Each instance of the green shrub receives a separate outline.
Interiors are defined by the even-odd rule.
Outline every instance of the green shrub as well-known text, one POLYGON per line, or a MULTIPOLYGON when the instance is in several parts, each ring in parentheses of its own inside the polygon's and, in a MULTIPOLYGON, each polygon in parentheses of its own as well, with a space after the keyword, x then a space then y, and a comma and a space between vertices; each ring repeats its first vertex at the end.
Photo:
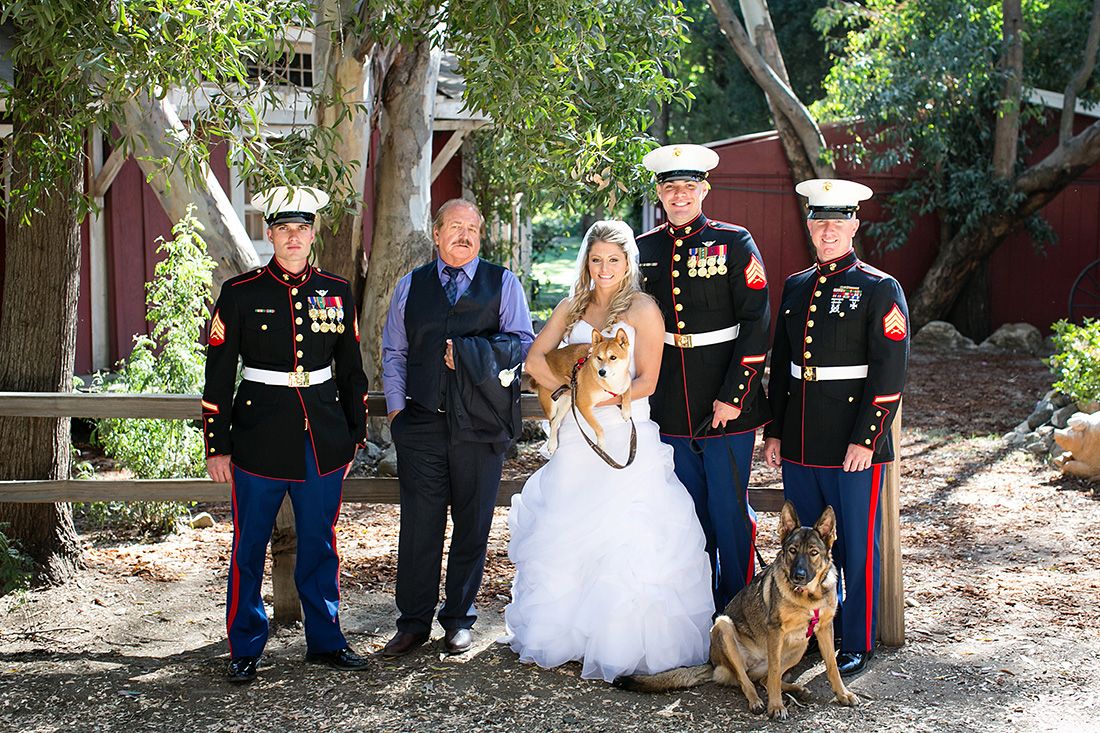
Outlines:
MULTIPOLYGON (((211 272, 215 266, 201 235, 202 228, 189 207, 187 214, 173 228, 173 240, 159 240, 158 250, 167 256, 156 265, 154 281, 146 284, 150 335, 137 335, 132 353, 121 366, 118 382, 110 385, 107 392, 193 394, 202 392, 205 358, 200 339, 210 303, 211 272)), ((98 440, 107 454, 128 468, 136 478, 170 478, 199 477, 205 474, 204 443, 200 427, 183 420, 105 419, 98 421, 98 440)), ((121 525, 159 534, 171 532, 178 518, 187 514, 188 506, 179 502, 111 503, 88 507, 82 513, 89 521, 100 526, 121 525)))
POLYGON ((3 530, 7 525, 0 525, 0 596, 29 587, 33 574, 33 562, 29 557, 22 553, 18 546, 5 535, 3 530))
POLYGON ((1100 321, 1086 318, 1081 326, 1063 320, 1053 323, 1055 352, 1047 361, 1055 377, 1053 388, 1079 402, 1100 401, 1100 321))

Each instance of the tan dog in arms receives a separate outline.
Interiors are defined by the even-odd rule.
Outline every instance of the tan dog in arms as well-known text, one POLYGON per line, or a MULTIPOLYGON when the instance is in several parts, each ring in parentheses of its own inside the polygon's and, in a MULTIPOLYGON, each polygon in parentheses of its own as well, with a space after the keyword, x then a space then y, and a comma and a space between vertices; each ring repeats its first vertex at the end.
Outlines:
POLYGON ((739 684, 752 712, 761 713, 766 708, 753 683, 766 679, 767 709, 771 718, 787 718, 782 692, 805 693, 804 687, 782 681, 781 675, 799 662, 805 653, 810 635, 816 636, 825 664, 827 677, 840 705, 857 706, 860 699, 846 688, 838 672, 834 649, 833 620, 837 607, 837 574, 831 559, 831 548, 835 538, 835 514, 828 505, 813 527, 802 527, 793 505, 788 500, 780 512, 781 552, 771 564, 736 595, 711 627, 710 663, 691 667, 684 667, 653 675, 633 675, 617 679, 614 685, 634 691, 657 692, 692 687, 711 680, 724 685, 739 684))
POLYGON ((630 389, 632 380, 629 367, 629 338, 625 330, 620 327, 614 338, 607 338, 594 328, 591 344, 574 344, 558 348, 546 354, 546 361, 554 376, 562 386, 553 391, 538 384, 538 397, 543 410, 550 422, 550 433, 547 448, 550 453, 555 452, 558 444, 558 432, 561 422, 570 411, 575 399, 577 409, 595 432, 597 445, 603 450, 605 444, 603 428, 592 412, 593 407, 606 400, 618 397, 622 397, 621 412, 624 421, 629 420, 631 415, 630 389), (575 366, 576 370, 576 395, 569 390, 575 366))

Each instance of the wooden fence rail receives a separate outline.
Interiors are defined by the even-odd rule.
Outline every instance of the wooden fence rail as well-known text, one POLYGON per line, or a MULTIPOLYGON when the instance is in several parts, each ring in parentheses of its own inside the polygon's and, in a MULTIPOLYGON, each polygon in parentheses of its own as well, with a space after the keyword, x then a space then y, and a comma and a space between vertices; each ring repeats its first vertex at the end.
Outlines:
MULTIPOLYGON (((174 479, 132 480, 44 480, 0 481, 0 502, 48 503, 98 501, 180 501, 217 502, 229 501, 229 486, 205 479, 174 479)), ((0 392, 0 416, 106 418, 201 419, 199 395, 51 393, 0 392)), ((904 604, 901 563, 899 496, 899 459, 887 468, 880 504, 882 523, 882 575, 880 591, 879 639, 887 645, 898 646, 904 643, 904 604)), ((301 620, 301 608, 293 578, 295 540, 292 509, 288 497, 279 513, 271 542, 275 623, 286 623, 301 620)), ((398 480, 394 478, 351 478, 344 481, 343 502, 399 504, 398 480)), ((781 489, 750 489, 750 502, 757 511, 778 511, 784 502, 781 489)), ((503 480, 497 498, 497 506, 509 506, 511 497, 522 489, 524 480, 503 480)), ((543 417, 536 396, 524 394, 520 405, 524 419, 543 417)), ((372 415, 385 415, 385 396, 372 392, 367 405, 372 415)), ((900 447, 901 407, 893 425, 894 445, 900 447)))

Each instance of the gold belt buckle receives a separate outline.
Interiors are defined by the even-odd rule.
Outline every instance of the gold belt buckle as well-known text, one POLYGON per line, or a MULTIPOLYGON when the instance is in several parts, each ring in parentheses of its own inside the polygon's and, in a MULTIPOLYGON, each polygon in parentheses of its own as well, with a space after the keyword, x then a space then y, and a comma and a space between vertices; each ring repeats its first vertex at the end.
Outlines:
POLYGON ((817 380, 817 375, 816 368, 812 366, 807 366, 803 368, 803 379, 808 382, 812 382, 817 380))
POLYGON ((680 348, 693 348, 692 341, 692 334, 676 334, 674 338, 676 345, 680 348))
POLYGON ((308 387, 310 383, 309 373, 304 371, 302 372, 292 372, 288 373, 288 387, 308 387))

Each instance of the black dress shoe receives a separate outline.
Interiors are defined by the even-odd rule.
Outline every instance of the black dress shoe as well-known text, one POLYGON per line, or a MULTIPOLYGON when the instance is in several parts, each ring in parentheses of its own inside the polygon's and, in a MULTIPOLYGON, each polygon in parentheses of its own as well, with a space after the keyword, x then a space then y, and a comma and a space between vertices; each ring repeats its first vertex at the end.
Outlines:
POLYGON ((323 664, 341 670, 357 671, 365 669, 368 664, 366 658, 359 656, 349 646, 339 650, 324 652, 311 652, 306 654, 306 663, 323 664))
POLYGON ((866 667, 869 661, 873 656, 873 651, 840 651, 837 656, 837 663, 840 676, 847 677, 855 675, 863 671, 866 667))
POLYGON ((260 657, 246 657, 234 658, 230 661, 227 674, 228 681, 235 684, 252 682, 256 677, 260 657))
POLYGON ((403 656, 408 654, 421 645, 428 641, 429 637, 429 633, 425 632, 417 634, 417 633, 398 631, 384 647, 381 651, 381 656, 390 658, 403 656))
POLYGON ((461 654, 469 650, 472 645, 472 633, 470 629, 460 628, 461 629, 446 630, 444 638, 444 645, 447 653, 453 655, 461 654))

